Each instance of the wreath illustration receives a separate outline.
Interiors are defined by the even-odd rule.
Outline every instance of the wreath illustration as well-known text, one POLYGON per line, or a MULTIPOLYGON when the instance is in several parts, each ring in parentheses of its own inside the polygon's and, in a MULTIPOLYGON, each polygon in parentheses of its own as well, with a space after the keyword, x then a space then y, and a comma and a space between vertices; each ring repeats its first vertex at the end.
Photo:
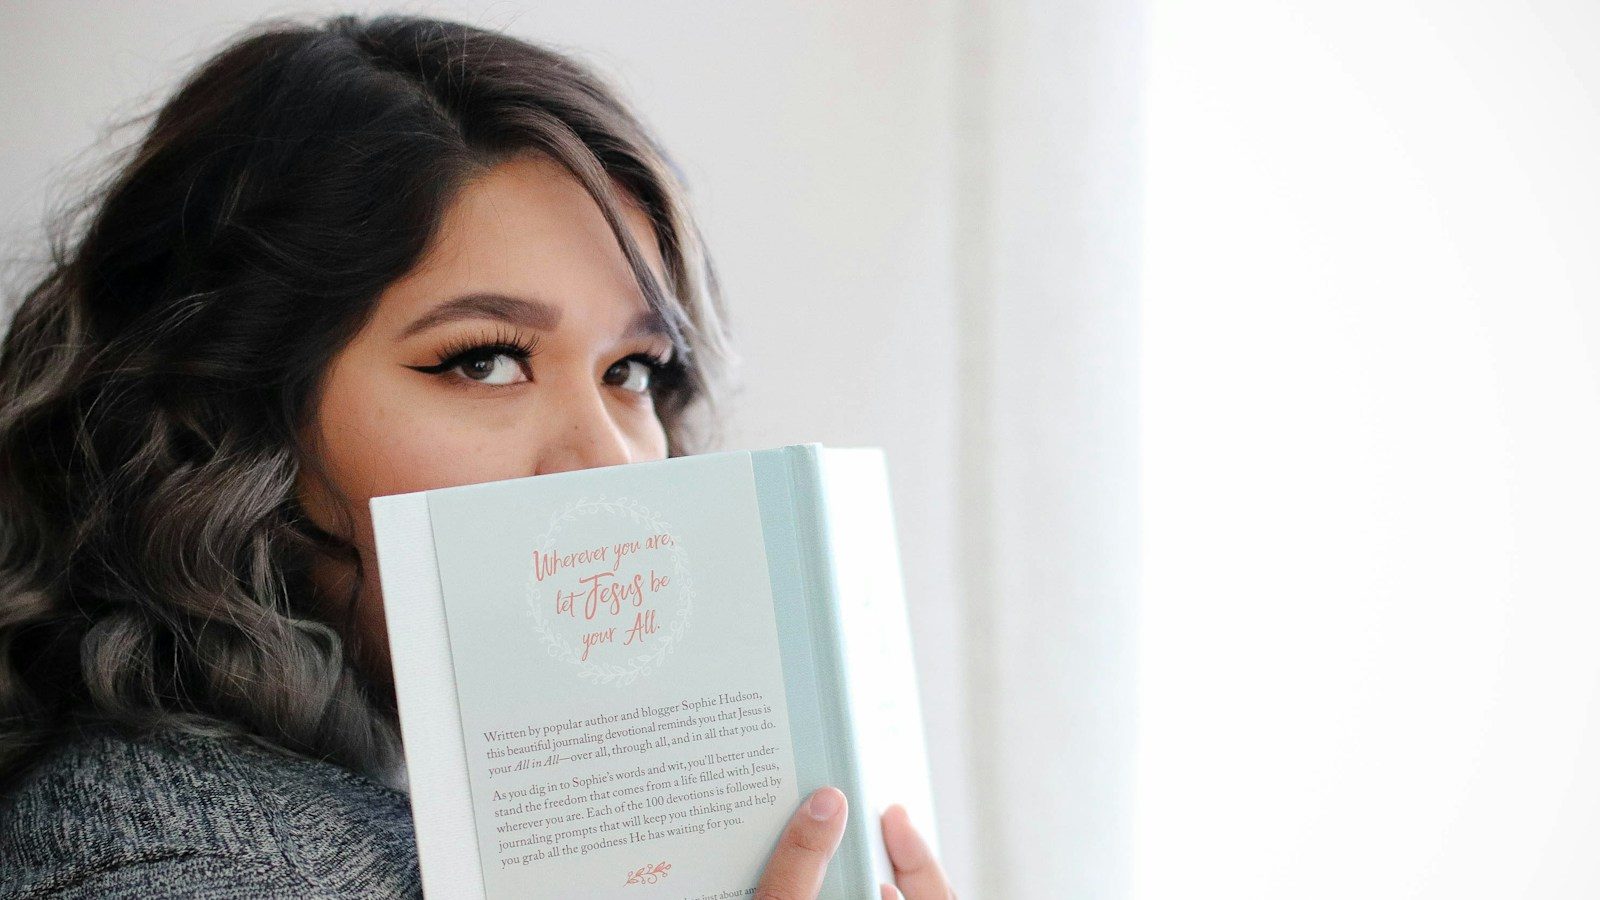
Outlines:
MULTIPOLYGON (((680 542, 674 540, 671 546, 673 553, 673 582, 678 588, 679 608, 663 635, 658 637, 653 651, 634 655, 622 663, 583 660, 579 644, 558 633, 549 620, 548 607, 538 582, 530 575, 525 596, 526 614, 550 655, 577 666, 579 677, 597 684, 630 684, 659 666, 687 628, 694 595, 687 556, 680 542)), ((580 498, 554 515, 539 544, 539 553, 554 553, 557 534, 579 518, 603 514, 627 518, 630 522, 649 528, 653 534, 670 532, 670 527, 653 511, 626 497, 610 499, 603 496, 594 499, 580 498)))

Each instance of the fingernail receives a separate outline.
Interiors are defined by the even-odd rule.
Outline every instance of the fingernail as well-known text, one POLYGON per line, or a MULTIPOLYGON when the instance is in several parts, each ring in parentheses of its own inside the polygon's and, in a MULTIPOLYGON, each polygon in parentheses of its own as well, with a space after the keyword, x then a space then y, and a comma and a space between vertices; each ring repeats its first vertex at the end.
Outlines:
POLYGON ((814 820, 823 821, 830 819, 836 815, 842 807, 844 796, 835 789, 825 787, 819 789, 812 794, 807 805, 807 812, 814 820))

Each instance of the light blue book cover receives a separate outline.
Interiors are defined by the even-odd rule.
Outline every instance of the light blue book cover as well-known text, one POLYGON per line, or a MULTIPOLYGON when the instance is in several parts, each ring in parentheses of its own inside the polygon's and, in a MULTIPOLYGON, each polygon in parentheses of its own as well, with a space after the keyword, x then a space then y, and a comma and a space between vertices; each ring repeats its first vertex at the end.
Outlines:
POLYGON ((831 449, 809 444, 758 451, 731 451, 373 498, 372 508, 425 888, 429 896, 734 898, 751 895, 782 828, 804 797, 825 783, 846 791, 852 813, 821 896, 876 899, 879 881, 893 882, 876 820, 886 804, 902 802, 925 834, 936 839, 884 456, 876 449, 831 449))

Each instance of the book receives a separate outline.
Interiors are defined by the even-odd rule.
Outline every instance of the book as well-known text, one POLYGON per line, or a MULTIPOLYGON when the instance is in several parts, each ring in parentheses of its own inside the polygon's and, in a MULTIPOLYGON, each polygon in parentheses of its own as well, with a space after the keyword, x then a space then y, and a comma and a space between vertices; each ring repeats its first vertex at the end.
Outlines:
POLYGON ((729 899, 751 895, 785 825, 811 791, 825 784, 840 788, 850 801, 846 831, 829 867, 821 897, 877 900, 879 883, 895 883, 878 819, 889 803, 900 803, 936 853, 938 840, 885 456, 879 448, 827 448, 814 443, 751 451, 727 451, 374 497, 370 501, 424 893, 429 897, 729 899))

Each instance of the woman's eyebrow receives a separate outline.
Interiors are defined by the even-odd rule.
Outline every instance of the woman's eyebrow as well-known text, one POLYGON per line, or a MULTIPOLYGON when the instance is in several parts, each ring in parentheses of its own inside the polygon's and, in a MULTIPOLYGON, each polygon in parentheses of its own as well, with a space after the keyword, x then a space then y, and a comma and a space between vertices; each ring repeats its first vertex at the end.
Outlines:
POLYGON ((641 312, 635 317, 625 334, 623 339, 671 334, 661 314, 652 308, 641 312))
POLYGON ((465 319, 488 318, 537 330, 553 331, 561 319, 562 311, 559 307, 541 300, 489 292, 476 292, 457 297, 436 306, 407 325, 395 339, 401 341, 440 325, 465 319))
MULTIPOLYGON (((422 332, 447 323, 471 318, 488 318, 536 330, 555 331, 563 312, 558 306, 534 298, 520 297, 491 292, 476 292, 457 297, 436 306, 406 326, 395 340, 402 341, 422 332)), ((635 316, 624 337, 650 336, 670 333, 663 318, 656 310, 646 310, 635 316)))

